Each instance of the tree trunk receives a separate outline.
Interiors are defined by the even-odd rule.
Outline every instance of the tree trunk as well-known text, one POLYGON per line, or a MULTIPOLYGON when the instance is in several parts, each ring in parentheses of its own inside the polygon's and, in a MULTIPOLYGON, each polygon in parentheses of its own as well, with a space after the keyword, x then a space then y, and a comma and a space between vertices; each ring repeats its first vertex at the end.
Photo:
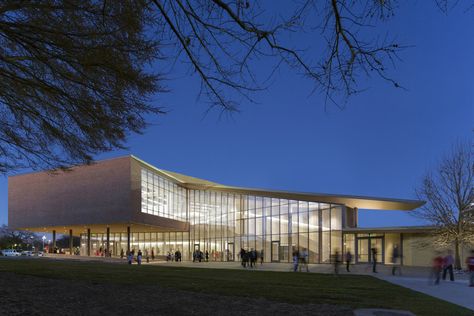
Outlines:
POLYGON ((460 245, 458 240, 456 237, 455 242, 455 269, 462 269, 461 265, 460 252, 460 245))

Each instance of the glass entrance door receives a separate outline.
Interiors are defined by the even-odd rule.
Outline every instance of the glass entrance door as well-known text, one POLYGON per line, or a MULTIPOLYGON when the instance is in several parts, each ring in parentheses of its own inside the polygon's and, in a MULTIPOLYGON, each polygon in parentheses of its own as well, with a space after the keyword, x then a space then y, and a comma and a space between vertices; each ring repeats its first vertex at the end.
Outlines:
POLYGON ((278 241, 272 241, 271 254, 271 261, 274 262, 279 262, 280 260, 279 252, 280 250, 280 242, 278 241))
POLYGON ((365 263, 369 262, 369 239, 367 238, 358 238, 357 242, 358 248, 357 258, 357 262, 361 263, 365 263))
MULTIPOLYGON (((379 263, 383 263, 383 237, 377 237, 373 238, 370 238, 370 245, 371 243, 370 249, 371 249, 375 248, 376 252, 376 261, 379 263)), ((373 262, 373 255, 371 250, 370 253, 370 262, 373 262)))
POLYGON ((375 248, 376 252, 376 259, 378 263, 383 263, 384 253, 383 246, 384 240, 382 236, 375 237, 357 237, 357 263, 366 263, 373 262, 373 256, 372 249, 375 248))

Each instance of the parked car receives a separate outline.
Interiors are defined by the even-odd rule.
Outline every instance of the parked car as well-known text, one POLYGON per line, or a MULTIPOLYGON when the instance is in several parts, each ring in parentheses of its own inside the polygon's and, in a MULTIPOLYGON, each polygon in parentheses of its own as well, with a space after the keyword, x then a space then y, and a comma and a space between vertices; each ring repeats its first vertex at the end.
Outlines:
POLYGON ((3 251, 2 249, 3 256, 20 256, 20 253, 15 250, 11 249, 4 249, 3 251))
POLYGON ((37 251, 39 252, 34 252, 34 254, 32 255, 37 256, 42 256, 40 257, 44 256, 44 252, 42 251, 37 251))
POLYGON ((21 256, 32 256, 33 255, 32 251, 22 251, 21 254, 21 256))

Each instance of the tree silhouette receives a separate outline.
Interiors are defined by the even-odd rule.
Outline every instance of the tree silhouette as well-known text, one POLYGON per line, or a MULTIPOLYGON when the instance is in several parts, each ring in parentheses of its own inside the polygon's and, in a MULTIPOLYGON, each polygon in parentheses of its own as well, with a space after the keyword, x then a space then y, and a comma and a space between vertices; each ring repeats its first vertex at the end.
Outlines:
POLYGON ((474 214, 473 210, 474 202, 474 158, 471 143, 465 144, 460 143, 455 146, 450 154, 443 159, 436 170, 426 175, 423 180, 421 185, 416 191, 419 199, 427 201, 424 206, 416 210, 413 214, 418 217, 426 220, 436 227, 434 234, 435 238, 435 243, 439 246, 449 247, 454 246, 455 252, 455 268, 461 269, 460 252, 460 246, 474 244, 474 214))
MULTIPOLYGON (((162 86, 164 74, 173 70, 176 63, 185 63, 190 71, 201 79, 201 94, 210 104, 210 109, 215 107, 224 111, 238 111, 240 103, 252 101, 255 94, 268 86, 268 80, 285 65, 314 83, 314 89, 325 96, 326 104, 343 105, 345 99, 363 89, 359 83, 366 77, 375 75, 398 89, 402 85, 392 77, 391 71, 398 60, 398 54, 404 46, 391 40, 389 36, 380 34, 377 27, 395 15, 399 3, 395 0, 313 0, 287 1, 276 9, 273 3, 244 0, 157 0, 120 1, 95 0, 31 1, 4 0, 0 4, 0 174, 20 168, 64 168, 72 164, 91 162, 94 155, 124 146, 129 133, 140 133, 146 126, 146 115, 164 112, 153 100, 153 96, 167 91, 162 86), (259 64, 268 64, 266 76, 259 74, 259 64)), ((436 5, 445 13, 458 1, 436 0, 436 5)))

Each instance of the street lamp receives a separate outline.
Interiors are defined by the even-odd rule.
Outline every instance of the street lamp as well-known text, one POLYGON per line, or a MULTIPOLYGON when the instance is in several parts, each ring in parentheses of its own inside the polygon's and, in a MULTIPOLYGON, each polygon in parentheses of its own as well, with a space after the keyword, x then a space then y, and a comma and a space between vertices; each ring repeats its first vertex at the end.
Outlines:
POLYGON ((42 240, 43 244, 42 250, 44 251, 44 244, 46 237, 47 236, 42 236, 42 240))

